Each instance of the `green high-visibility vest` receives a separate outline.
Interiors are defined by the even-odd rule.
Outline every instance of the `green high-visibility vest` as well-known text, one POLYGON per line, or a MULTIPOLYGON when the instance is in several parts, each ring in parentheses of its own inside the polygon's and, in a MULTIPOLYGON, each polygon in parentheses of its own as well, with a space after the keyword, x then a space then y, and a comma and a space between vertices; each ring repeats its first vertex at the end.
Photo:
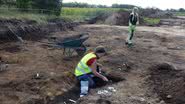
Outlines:
POLYGON ((79 76, 90 73, 92 72, 91 68, 87 65, 87 62, 92 58, 96 58, 96 55, 92 52, 87 54, 80 60, 80 61, 77 66, 75 70, 75 75, 78 76, 79 76))

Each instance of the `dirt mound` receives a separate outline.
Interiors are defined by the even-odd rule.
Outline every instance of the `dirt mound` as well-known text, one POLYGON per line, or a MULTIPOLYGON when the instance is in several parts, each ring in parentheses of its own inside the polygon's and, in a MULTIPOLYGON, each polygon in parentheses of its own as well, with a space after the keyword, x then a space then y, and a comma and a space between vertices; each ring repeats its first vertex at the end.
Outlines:
MULTIPOLYGON (((103 14, 91 19, 88 23, 92 24, 99 23, 107 24, 112 25, 113 25, 128 26, 129 20, 129 18, 130 12, 126 11, 118 11, 120 12, 116 12, 111 14, 103 14)), ((143 20, 140 16, 140 23, 143 23, 143 20)))
POLYGON ((173 14, 169 12, 165 12, 156 8, 146 8, 148 9, 143 9, 140 11, 140 15, 145 17, 154 18, 172 18, 173 16, 173 14))
POLYGON ((150 70, 150 74, 149 81, 150 85, 155 93, 157 93, 161 98, 161 100, 163 100, 168 104, 184 104, 185 102, 184 95, 185 97, 185 72, 180 71, 176 70, 175 69, 173 66, 167 63, 161 63, 163 64, 158 64, 153 66, 149 68, 150 70))
POLYGON ((116 13, 108 14, 103 14, 91 19, 89 22, 90 24, 101 23, 113 25, 128 25, 129 16, 129 12, 114 12, 116 13))
POLYGON ((131 13, 128 12, 116 12, 118 13, 114 13, 107 18, 106 18, 105 22, 106 24, 117 25, 128 25, 129 18, 129 14, 131 13))
POLYGON ((6 41, 19 40, 16 38, 20 37, 24 40, 37 40, 42 38, 48 35, 49 33, 59 31, 63 31, 67 29, 71 29, 72 30, 74 26, 78 25, 79 24, 67 21, 60 19, 56 19, 48 20, 48 23, 46 24, 40 24, 35 21, 31 20, 27 20, 9 19, 0 19, 0 41, 2 42, 6 41))
POLYGON ((89 20, 87 20, 87 23, 92 24, 94 24, 100 22, 104 22, 106 18, 108 18, 110 14, 101 14, 97 16, 93 18, 92 18, 89 20))

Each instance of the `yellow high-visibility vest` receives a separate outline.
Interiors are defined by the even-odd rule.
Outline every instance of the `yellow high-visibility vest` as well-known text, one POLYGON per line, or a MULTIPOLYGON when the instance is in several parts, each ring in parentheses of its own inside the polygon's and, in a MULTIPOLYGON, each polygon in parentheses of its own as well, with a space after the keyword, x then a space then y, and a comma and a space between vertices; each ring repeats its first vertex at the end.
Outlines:
POLYGON ((96 58, 96 55, 92 52, 87 54, 80 60, 80 61, 77 66, 75 70, 75 75, 78 76, 79 76, 90 73, 92 72, 91 68, 87 65, 87 62, 92 58, 96 58))

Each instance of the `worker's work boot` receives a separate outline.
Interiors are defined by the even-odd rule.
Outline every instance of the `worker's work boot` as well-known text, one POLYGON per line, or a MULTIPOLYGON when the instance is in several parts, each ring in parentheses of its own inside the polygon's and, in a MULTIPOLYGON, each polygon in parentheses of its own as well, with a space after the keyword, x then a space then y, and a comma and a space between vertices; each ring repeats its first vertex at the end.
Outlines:
POLYGON ((127 40, 125 43, 125 45, 129 48, 130 48, 134 45, 133 44, 131 40, 127 40))
POLYGON ((130 43, 126 46, 129 48, 131 48, 133 45, 133 43, 130 43))
POLYGON ((126 40, 125 45, 128 45, 128 42, 126 40))
POLYGON ((82 97, 88 94, 89 86, 89 82, 87 81, 80 81, 81 89, 80 97, 82 97))
POLYGON ((2 64, 0 60, 0 72, 7 70, 8 66, 8 64, 3 63, 2 64))

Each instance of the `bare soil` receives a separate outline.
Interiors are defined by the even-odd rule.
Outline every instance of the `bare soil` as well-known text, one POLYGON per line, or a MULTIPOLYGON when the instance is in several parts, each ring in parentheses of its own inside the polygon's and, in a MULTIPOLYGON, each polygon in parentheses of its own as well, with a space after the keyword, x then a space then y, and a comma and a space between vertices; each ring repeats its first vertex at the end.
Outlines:
POLYGON ((89 39, 84 43, 90 50, 99 45, 102 45, 106 47, 108 51, 108 55, 102 58, 100 61, 104 66, 103 68, 110 77, 109 78, 113 82, 104 86, 91 90, 88 96, 79 99, 79 91, 78 84, 73 74, 75 66, 81 57, 80 57, 75 54, 71 57, 64 56, 61 49, 55 49, 45 46, 44 43, 49 41, 47 38, 37 41, 26 40, 23 46, 15 42, 9 42, 0 44, 0 56, 5 63, 8 64, 7 70, 1 71, 0 74, 0 100, 1 104, 73 104, 70 99, 74 100, 81 104, 184 104, 185 88, 184 84, 185 58, 185 46, 184 35, 185 31, 182 26, 166 26, 156 27, 138 26, 134 39, 134 46, 130 48, 124 45, 128 32, 128 26, 91 25, 80 25, 72 31, 54 32, 52 36, 60 38, 76 35, 83 32, 89 32, 89 39), (96 93, 100 90, 105 89, 108 87, 113 87, 117 90, 109 96, 103 96, 96 93))
POLYGON ((36 23, 38 22, 33 20, 29 20, 9 19, 0 19, 0 43, 6 42, 9 41, 18 41, 17 37, 20 37, 24 40, 29 40, 33 41, 35 40, 39 40, 45 37, 46 38, 50 33, 59 31, 63 31, 69 29, 73 30, 72 29, 79 23, 76 23, 68 21, 61 19, 52 19, 47 21, 49 22, 45 23, 36 23))

